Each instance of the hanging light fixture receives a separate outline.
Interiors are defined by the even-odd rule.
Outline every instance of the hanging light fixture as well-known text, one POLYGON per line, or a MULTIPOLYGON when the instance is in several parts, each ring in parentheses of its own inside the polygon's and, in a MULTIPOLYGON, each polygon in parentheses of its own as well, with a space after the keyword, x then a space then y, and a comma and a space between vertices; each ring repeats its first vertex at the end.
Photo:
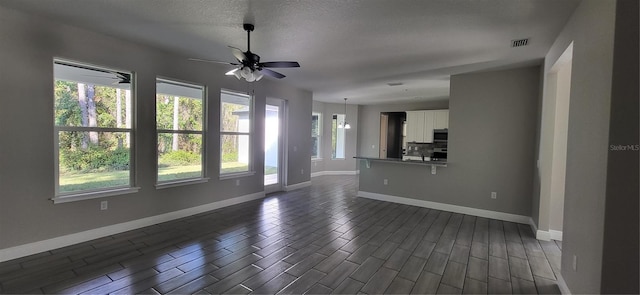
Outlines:
POLYGON ((234 76, 239 80, 244 78, 247 82, 251 82, 258 81, 263 78, 263 74, 262 73, 256 70, 252 70, 251 68, 244 66, 242 66, 234 69, 224 74, 230 76, 234 76))
POLYGON ((347 113, 347 106, 346 101, 347 103, 347 98, 344 98, 345 103, 344 104, 344 122, 339 123, 338 128, 350 129, 351 127, 349 123, 348 123, 346 119, 347 113))

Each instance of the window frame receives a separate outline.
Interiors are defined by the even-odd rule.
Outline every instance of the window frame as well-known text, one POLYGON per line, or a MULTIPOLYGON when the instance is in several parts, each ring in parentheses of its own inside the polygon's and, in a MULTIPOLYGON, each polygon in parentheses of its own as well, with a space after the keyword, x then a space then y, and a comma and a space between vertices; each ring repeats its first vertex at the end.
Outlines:
MULTIPOLYGON (((55 204, 106 197, 111 196, 134 193, 139 191, 140 187, 136 187, 136 92, 136 76, 135 72, 82 62, 60 58, 53 58, 52 66, 60 65, 107 73, 125 73, 130 75, 130 84, 129 88, 131 100, 130 103, 130 127, 129 128, 107 127, 69 126, 57 126, 55 118, 55 92, 51 96, 53 99, 53 139, 54 161, 54 196, 50 199, 55 204), (64 192, 60 192, 60 140, 59 142, 60 132, 121 132, 129 134, 129 181, 128 185, 106 187, 102 188, 64 192)), ((54 71, 52 71, 52 78, 53 83, 52 92, 54 92, 55 85, 57 78, 54 71)), ((83 81, 76 81, 76 82, 90 84, 83 81)))
POLYGON ((317 138, 316 140, 317 144, 316 149, 316 156, 314 157, 312 152, 311 160, 322 160, 322 134, 323 129, 322 126, 322 113, 318 112, 312 112, 312 121, 313 123, 313 118, 314 116, 318 118, 317 122, 318 130, 316 137, 315 135, 314 137, 313 130, 312 131, 311 137, 313 138, 317 138))
POLYGON ((185 81, 177 79, 160 76, 156 76, 156 96, 154 112, 155 116, 156 142, 156 189, 160 189, 164 188, 208 182, 209 179, 206 167, 206 157, 207 153, 206 144, 207 117, 208 93, 205 85, 185 81), (160 81, 167 84, 192 88, 200 88, 202 91, 202 123, 201 121, 202 127, 200 131, 186 130, 158 129, 157 118, 157 85, 160 81), (159 157, 157 148, 159 135, 162 133, 165 134, 190 134, 201 135, 201 173, 199 177, 186 178, 174 180, 160 181, 159 178, 159 157))
POLYGON ((220 92, 219 115, 219 165, 218 169, 219 179, 223 180, 254 175, 256 174, 255 169, 253 152, 255 123, 255 95, 245 92, 221 88, 220 92), (248 123, 249 131, 247 132, 231 131, 223 131, 223 94, 225 93, 236 95, 246 96, 249 100, 249 125, 248 123), (244 135, 248 136, 248 166, 247 171, 224 173, 222 173, 223 155, 222 143, 223 144, 222 138, 226 135, 235 135, 237 136, 244 135))

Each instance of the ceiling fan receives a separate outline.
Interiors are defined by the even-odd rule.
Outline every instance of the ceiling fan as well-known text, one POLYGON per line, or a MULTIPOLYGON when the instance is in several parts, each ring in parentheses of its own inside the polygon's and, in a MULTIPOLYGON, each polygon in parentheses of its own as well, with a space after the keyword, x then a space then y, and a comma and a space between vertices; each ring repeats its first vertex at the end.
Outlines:
POLYGON ((201 59, 191 58, 188 60, 196 61, 226 64, 236 66, 236 68, 226 73, 225 75, 234 76, 239 79, 243 78, 249 82, 259 81, 264 75, 279 79, 286 77, 285 75, 269 69, 267 68, 283 68, 300 67, 299 63, 294 61, 260 62, 260 56, 250 51, 250 34, 254 29, 254 25, 246 23, 242 25, 247 34, 248 38, 247 43, 247 51, 245 52, 235 47, 229 46, 238 63, 201 59))

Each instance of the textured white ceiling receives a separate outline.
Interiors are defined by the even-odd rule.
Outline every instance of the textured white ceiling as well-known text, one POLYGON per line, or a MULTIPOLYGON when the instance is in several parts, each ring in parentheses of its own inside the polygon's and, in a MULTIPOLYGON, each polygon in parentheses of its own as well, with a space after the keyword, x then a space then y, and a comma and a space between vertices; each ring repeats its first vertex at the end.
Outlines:
MULTIPOLYGON (((347 96, 350 103, 368 104, 448 98, 449 92, 449 77, 453 74, 540 62, 580 0, 355 0, 295 0, 286 1, 264 0, 68 0, 45 1, 41 0, 1 0, 0 5, 54 18, 62 22, 164 48, 188 57, 235 61, 226 45, 246 49, 246 34, 241 27, 243 22, 255 23, 256 28, 252 35, 251 50, 261 56, 262 61, 295 60, 301 63, 300 69, 277 69, 287 76, 282 82, 313 91, 315 100, 340 103, 347 96), (530 37, 529 46, 511 49, 510 40, 530 37), (401 81, 404 85, 391 87, 386 84, 401 81)), ((212 71, 224 72, 212 66, 212 71)))

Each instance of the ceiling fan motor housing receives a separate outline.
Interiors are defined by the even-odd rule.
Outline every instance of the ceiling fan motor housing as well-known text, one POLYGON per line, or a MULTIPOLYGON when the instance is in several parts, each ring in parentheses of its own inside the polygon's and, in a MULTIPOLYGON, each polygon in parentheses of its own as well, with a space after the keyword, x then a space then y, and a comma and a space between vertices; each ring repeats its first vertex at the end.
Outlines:
POLYGON ((246 59, 242 61, 243 67, 248 67, 253 70, 259 69, 261 68, 259 65, 260 60, 260 56, 249 51, 245 52, 244 52, 246 59))
POLYGON ((245 31, 253 31, 254 29, 254 25, 252 24, 247 23, 243 24, 243 27, 245 31))

